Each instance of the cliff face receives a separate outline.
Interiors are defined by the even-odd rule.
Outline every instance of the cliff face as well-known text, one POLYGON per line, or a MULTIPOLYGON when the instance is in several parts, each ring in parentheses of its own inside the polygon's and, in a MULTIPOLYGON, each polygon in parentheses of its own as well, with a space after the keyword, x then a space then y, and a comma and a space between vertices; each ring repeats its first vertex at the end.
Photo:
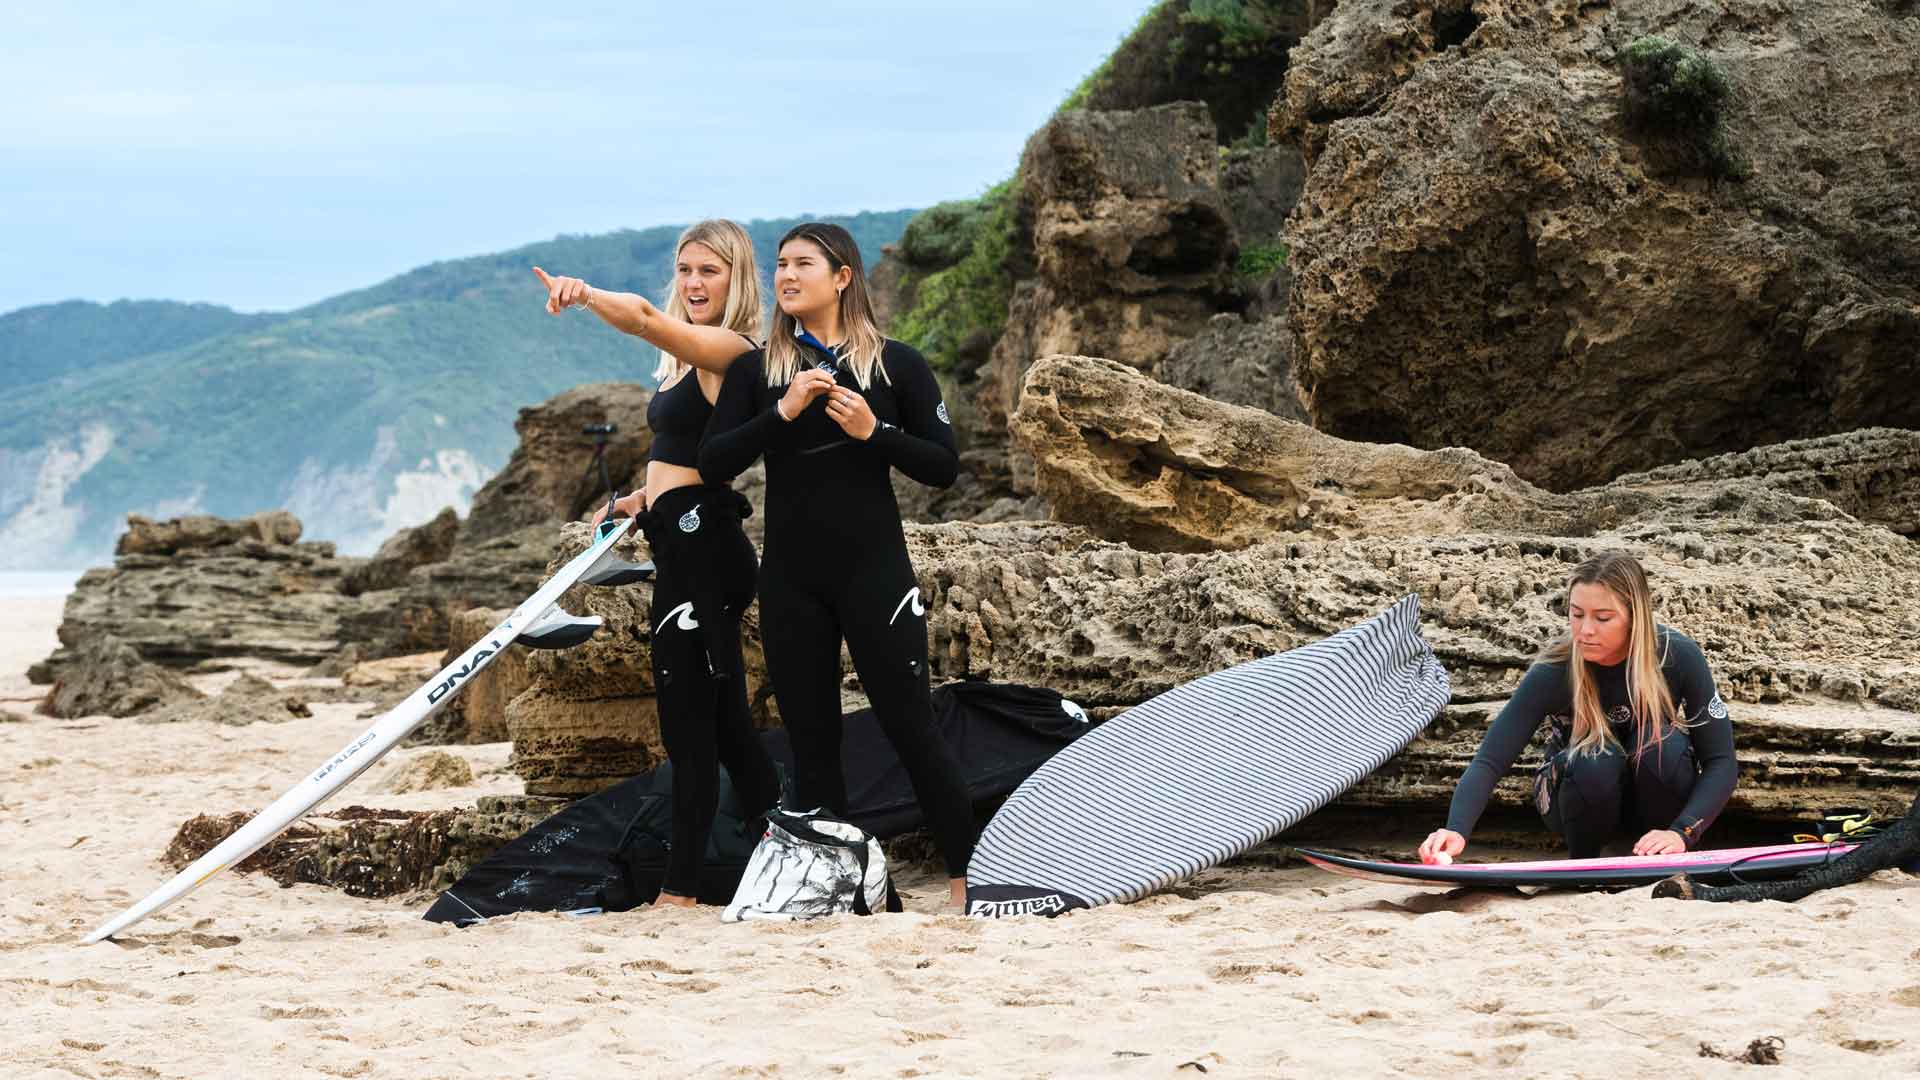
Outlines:
POLYGON ((1289 315, 1297 374, 1314 426, 1350 439, 1469 446, 1550 487, 1567 489, 1667 462, 1877 424, 1920 426, 1920 143, 1919 22, 1894 7, 1857 0, 1715 6, 1672 0, 1633 4, 1440 0, 1344 0, 1294 53, 1271 129, 1300 148, 1309 164, 1304 193, 1287 231, 1293 273, 1289 315), (1623 76, 1632 43, 1659 34, 1725 75, 1725 96, 1688 116, 1696 131, 1633 120, 1623 76))

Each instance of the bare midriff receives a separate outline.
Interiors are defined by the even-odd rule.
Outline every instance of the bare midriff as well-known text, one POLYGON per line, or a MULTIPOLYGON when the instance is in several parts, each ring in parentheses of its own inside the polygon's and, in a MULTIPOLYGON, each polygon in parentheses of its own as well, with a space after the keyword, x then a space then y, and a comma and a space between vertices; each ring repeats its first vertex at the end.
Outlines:
POLYGON ((645 476, 645 503, 649 508, 665 493, 678 488, 699 485, 704 481, 696 468, 651 460, 647 466, 645 476))

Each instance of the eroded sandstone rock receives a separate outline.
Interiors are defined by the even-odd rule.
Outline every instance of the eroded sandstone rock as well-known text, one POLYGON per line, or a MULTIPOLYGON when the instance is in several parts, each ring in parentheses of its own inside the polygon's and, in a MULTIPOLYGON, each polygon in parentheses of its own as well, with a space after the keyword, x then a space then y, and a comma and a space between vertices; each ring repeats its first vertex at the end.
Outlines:
MULTIPOLYGON (((1699 640, 1734 715, 1745 768, 1733 809, 1784 817, 1815 799, 1837 804, 1886 795, 1888 803, 1908 801, 1920 768, 1913 749, 1920 718, 1920 557, 1909 542, 1873 525, 1817 515, 1804 520, 1761 524, 1752 520, 1644 522, 1582 538, 1476 535, 1450 537, 1304 538, 1199 554, 1155 554, 1101 541, 1072 526, 913 526, 908 536, 929 609, 935 679, 982 678, 1050 686, 1091 709, 1123 709, 1210 671, 1317 640, 1378 612, 1408 590, 1423 597, 1423 631, 1453 678, 1453 706, 1428 734, 1358 789, 1354 798, 1375 804, 1424 805, 1440 814, 1491 713, 1515 686, 1535 653, 1565 622, 1557 607, 1571 568, 1602 549, 1625 547, 1646 564, 1662 605, 1657 616, 1699 640)), ((1518 780, 1501 789, 1505 806, 1523 805, 1518 780)))
POLYGON ((1294 53, 1272 130, 1303 148, 1310 169, 1290 230, 1295 370, 1316 427, 1354 440, 1475 448, 1545 486, 1568 490, 1662 463, 1873 425, 1920 426, 1920 144, 1907 133, 1920 128, 1920 23, 1882 5, 1822 2, 1745 4, 1732 20, 1713 7, 1681 3, 1520 5, 1453 0, 1343 0, 1294 53), (1739 183, 1676 171, 1622 122, 1619 53, 1634 40, 1655 33, 1701 49, 1732 81, 1723 130, 1752 173, 1739 183))
POLYGON ((419 526, 403 529, 383 542, 375 554, 343 576, 340 588, 345 595, 356 596, 366 592, 394 588, 405 583, 408 573, 414 568, 444 561, 451 554, 460 525, 460 517, 453 508, 447 507, 432 520, 419 526))
POLYGON ((1288 533, 1333 536, 1504 534, 1543 537, 1589 537, 1643 523, 1677 525, 1700 520, 1704 528, 1845 517, 1848 510, 1895 528, 1910 528, 1918 498, 1910 490, 1920 456, 1920 433, 1885 429, 1783 444, 1622 478, 1612 484, 1561 494, 1542 490, 1467 449, 1422 451, 1403 446, 1352 443, 1257 410, 1235 407, 1155 382, 1119 364, 1082 357, 1049 357, 1033 367, 1011 430, 1038 463, 1037 484, 1058 519, 1085 525, 1104 537, 1162 551, 1238 547, 1288 533))
POLYGON ((173 671, 143 660, 134 648, 104 632, 87 640, 74 649, 43 705, 47 714, 65 719, 88 715, 129 716, 172 705, 201 700, 205 696, 173 671))
POLYGON ((219 694, 175 704, 146 713, 141 719, 148 723, 209 722, 240 726, 255 723, 275 723, 311 718, 307 692, 298 689, 276 687, 271 681, 251 673, 245 673, 225 687, 219 694))
POLYGON ((138 514, 128 514, 128 528, 116 543, 116 555, 170 556, 192 551, 210 551, 253 544, 275 547, 296 544, 304 530, 298 519, 284 510, 273 510, 238 519, 224 519, 206 515, 193 515, 157 521, 138 514))
POLYGON ((158 523, 135 518, 113 567, 87 570, 68 597, 59 631, 61 645, 39 673, 49 678, 66 678, 80 647, 103 636, 118 639, 134 649, 143 660, 177 669, 219 670, 241 657, 307 666, 335 654, 342 647, 341 621, 359 605, 338 591, 339 581, 357 560, 338 558, 331 543, 299 542, 300 523, 290 515, 275 512, 237 521, 191 517, 158 523))

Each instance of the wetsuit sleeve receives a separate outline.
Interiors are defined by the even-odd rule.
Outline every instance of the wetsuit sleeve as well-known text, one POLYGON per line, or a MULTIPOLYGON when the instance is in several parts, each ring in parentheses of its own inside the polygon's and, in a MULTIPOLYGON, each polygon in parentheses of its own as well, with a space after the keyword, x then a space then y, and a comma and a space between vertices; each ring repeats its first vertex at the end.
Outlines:
POLYGON ((760 353, 750 351, 729 366, 701 443, 697 465, 704 481, 715 484, 728 484, 764 453, 777 429, 785 423, 771 405, 762 407, 760 391, 766 377, 760 353))
POLYGON ((1709 666, 1697 644, 1686 638, 1673 641, 1679 674, 1676 698, 1683 699, 1690 714, 1685 718, 1699 773, 1685 807, 1669 827, 1682 837, 1689 851, 1724 808, 1736 783, 1737 769, 1729 712, 1717 693, 1709 666))
POLYGON ((1450 806, 1446 828, 1468 838, 1489 802, 1494 787, 1518 758, 1557 699, 1563 696, 1566 680, 1563 668, 1537 663, 1531 667, 1507 703, 1492 722, 1473 759, 1456 788, 1450 806))
POLYGON ((884 460, 915 481, 938 488, 950 487, 957 479, 959 466, 956 444, 937 380, 923 357, 913 348, 897 344, 887 350, 887 375, 893 387, 900 414, 899 426, 884 425, 876 429, 868 443, 884 460))

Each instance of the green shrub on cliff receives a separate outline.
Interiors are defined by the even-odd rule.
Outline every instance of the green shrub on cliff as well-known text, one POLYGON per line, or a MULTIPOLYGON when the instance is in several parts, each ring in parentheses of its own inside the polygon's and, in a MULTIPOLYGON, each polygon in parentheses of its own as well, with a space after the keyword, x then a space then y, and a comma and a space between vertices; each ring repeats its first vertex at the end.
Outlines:
POLYGON ((919 273, 916 267, 940 266, 919 280, 912 307, 893 318, 892 335, 917 347, 937 371, 964 375, 984 357, 984 350, 1003 330, 1012 291, 1012 276, 1006 264, 1014 239, 1014 178, 993 186, 978 200, 944 203, 913 218, 901 240, 901 254, 911 273, 919 273))
POLYGON ((1733 149, 1723 128, 1722 109, 1731 92, 1731 83, 1724 69, 1700 51, 1659 35, 1639 38, 1621 52, 1625 120, 1636 129, 1678 136, 1694 150, 1701 168, 1713 179, 1745 180, 1751 173, 1750 163, 1733 149))
POLYGON ((1251 278, 1266 278, 1288 262, 1289 249, 1285 244, 1271 246, 1255 245, 1242 248, 1237 256, 1235 270, 1238 276, 1251 278))

